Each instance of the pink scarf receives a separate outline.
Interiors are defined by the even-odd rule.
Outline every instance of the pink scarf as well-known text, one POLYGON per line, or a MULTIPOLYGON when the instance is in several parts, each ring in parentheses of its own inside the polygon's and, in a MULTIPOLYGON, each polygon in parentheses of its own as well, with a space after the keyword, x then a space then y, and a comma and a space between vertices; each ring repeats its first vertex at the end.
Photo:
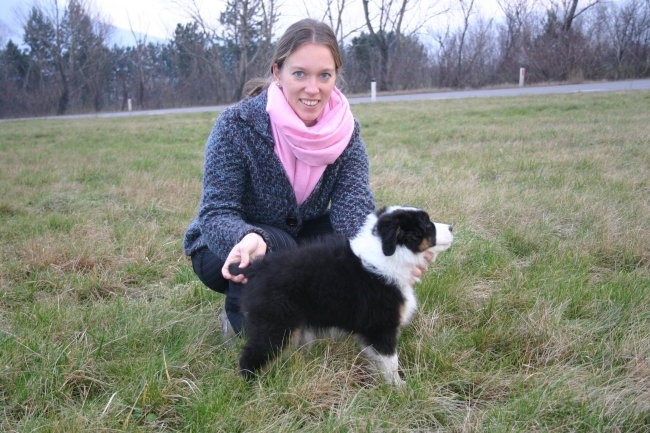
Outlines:
POLYGON ((308 127, 295 113, 287 101, 281 89, 273 83, 268 89, 268 97, 266 110, 270 116, 275 145, 275 152, 281 161, 293 188, 298 204, 302 204, 312 192, 327 166, 335 161, 348 145, 354 129, 354 120, 347 99, 335 86, 328 102, 324 108, 315 125, 308 127))

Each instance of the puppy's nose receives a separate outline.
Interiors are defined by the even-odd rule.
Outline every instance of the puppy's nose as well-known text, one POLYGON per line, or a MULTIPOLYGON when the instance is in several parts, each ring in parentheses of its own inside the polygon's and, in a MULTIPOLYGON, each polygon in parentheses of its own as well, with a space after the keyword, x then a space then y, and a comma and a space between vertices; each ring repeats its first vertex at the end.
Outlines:
POLYGON ((453 232, 453 228, 450 224, 449 229, 450 230, 448 231, 453 232))

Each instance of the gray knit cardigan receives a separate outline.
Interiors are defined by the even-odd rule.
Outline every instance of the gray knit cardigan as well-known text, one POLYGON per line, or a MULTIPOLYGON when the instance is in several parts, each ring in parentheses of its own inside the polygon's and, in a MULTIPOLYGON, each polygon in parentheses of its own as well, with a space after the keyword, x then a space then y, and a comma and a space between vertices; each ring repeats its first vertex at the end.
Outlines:
POLYGON ((291 185, 280 161, 274 151, 274 143, 269 116, 266 110, 267 95, 264 91, 259 95, 244 100, 228 108, 218 117, 206 143, 202 194, 196 217, 187 230, 183 244, 185 254, 191 255, 199 249, 206 246, 219 257, 225 258, 234 245, 247 234, 253 232, 260 234, 272 250, 265 232, 252 224, 259 223, 280 228, 294 236, 298 234, 304 222, 324 215, 329 212, 331 223, 335 231, 348 237, 355 235, 363 223, 367 214, 374 210, 374 200, 369 185, 369 163, 365 146, 359 134, 359 125, 357 121, 349 144, 335 162, 328 166, 313 191, 303 204, 298 205, 291 185))

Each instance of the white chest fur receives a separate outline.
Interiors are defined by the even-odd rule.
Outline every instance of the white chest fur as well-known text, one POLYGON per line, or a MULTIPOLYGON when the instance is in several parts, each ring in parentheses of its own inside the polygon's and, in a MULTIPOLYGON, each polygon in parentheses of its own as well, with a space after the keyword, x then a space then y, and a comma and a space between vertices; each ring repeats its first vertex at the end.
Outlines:
POLYGON ((416 300, 415 296, 413 292, 413 288, 409 286, 408 288, 404 287, 400 289, 405 298, 405 302, 402 306, 400 313, 400 325, 403 326, 408 325, 411 321, 416 310, 417 306, 416 300))
POLYGON ((398 286, 405 301, 400 310, 400 322, 402 326, 410 323, 417 306, 415 295, 411 284, 412 277, 411 272, 416 265, 423 260, 421 254, 416 254, 404 247, 397 247, 396 251, 390 257, 383 254, 381 242, 372 232, 373 219, 372 215, 358 235, 350 241, 353 252, 361 259, 364 266, 368 271, 381 275, 385 280, 398 286))

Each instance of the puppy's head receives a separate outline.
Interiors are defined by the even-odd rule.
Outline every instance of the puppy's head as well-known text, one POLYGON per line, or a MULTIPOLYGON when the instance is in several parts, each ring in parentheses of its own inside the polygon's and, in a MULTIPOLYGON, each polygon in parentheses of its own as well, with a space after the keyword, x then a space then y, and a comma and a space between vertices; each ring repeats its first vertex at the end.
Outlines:
POLYGON ((452 227, 446 224, 435 223, 431 221, 427 213, 421 209, 397 206, 381 209, 377 214, 378 219, 375 226, 376 233, 380 237, 384 255, 389 256, 394 254, 398 246, 402 246, 417 254, 429 250, 435 254, 449 248, 453 240, 452 227))

